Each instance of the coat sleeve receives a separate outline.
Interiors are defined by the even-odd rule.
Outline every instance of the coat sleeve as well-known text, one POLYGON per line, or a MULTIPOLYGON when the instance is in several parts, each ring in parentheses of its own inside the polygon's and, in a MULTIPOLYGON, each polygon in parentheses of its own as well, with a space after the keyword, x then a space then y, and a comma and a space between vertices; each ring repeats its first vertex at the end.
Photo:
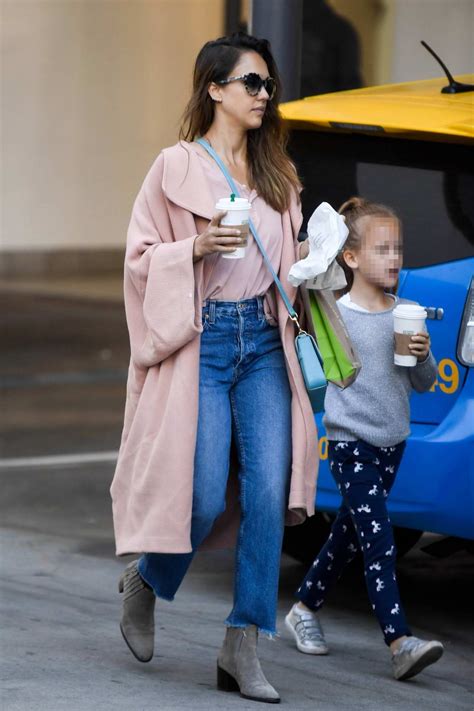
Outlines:
MULTIPOLYGON (((193 260, 193 248, 196 235, 174 234, 162 185, 165 158, 160 154, 147 176, 135 202, 128 231, 124 275, 125 302, 131 346, 132 358, 137 365, 144 367, 153 367, 181 348, 202 331, 201 318, 195 281, 195 272, 193 260)), ((191 232, 194 222, 189 214, 191 232)))

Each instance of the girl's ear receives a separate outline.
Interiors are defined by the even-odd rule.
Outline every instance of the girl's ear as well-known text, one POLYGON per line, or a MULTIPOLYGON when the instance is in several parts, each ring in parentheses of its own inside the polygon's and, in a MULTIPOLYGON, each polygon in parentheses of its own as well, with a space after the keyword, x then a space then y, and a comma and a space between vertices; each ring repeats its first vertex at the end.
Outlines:
POLYGON ((358 262, 356 253, 350 250, 344 250, 342 254, 343 259, 347 266, 351 268, 352 269, 357 269, 358 267, 358 262))
POLYGON ((213 82, 209 85, 208 89, 208 93, 213 101, 217 103, 222 103, 221 87, 213 82))

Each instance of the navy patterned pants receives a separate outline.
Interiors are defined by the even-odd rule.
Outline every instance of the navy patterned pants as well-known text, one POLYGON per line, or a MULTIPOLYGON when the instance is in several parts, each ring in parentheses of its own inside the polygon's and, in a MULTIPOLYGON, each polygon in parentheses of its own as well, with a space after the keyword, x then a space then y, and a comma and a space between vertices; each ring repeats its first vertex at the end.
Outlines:
POLYGON ((401 604, 395 571, 396 553, 392 528, 387 510, 386 499, 393 484, 405 447, 405 441, 393 447, 379 448, 359 440, 352 442, 329 441, 329 455, 330 469, 342 496, 343 501, 333 525, 328 539, 310 568, 296 595, 307 607, 316 611, 322 607, 330 590, 359 549, 363 555, 366 583, 372 607, 381 627, 387 645, 401 636, 411 634, 406 622, 404 611, 401 604))

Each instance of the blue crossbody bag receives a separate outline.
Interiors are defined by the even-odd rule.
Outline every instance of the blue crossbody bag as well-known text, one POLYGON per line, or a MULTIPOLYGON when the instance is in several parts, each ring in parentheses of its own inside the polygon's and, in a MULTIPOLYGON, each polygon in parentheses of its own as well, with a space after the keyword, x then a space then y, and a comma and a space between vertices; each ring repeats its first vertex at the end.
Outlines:
MULTIPOLYGON (((291 303, 268 257, 252 220, 249 218, 249 228, 278 289, 288 311, 290 319, 294 322, 298 330, 295 340, 295 347, 309 399, 314 413, 322 412, 324 408, 324 399, 327 387, 327 381, 324 373, 322 358, 315 340, 312 336, 301 328, 298 320, 298 316, 291 303)), ((201 138, 196 140, 217 163, 226 178, 232 193, 239 198, 237 187, 221 159, 205 139, 201 138)))

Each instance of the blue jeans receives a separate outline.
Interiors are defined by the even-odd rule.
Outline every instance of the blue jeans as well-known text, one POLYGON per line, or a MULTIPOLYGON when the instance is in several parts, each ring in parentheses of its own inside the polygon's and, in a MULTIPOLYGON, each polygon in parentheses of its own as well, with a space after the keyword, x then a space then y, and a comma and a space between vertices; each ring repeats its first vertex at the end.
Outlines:
POLYGON ((392 526, 387 512, 386 500, 394 482, 405 447, 405 441, 393 447, 379 448, 361 440, 345 442, 329 441, 329 456, 330 468, 343 500, 327 541, 319 553, 297 593, 297 597, 310 609, 319 610, 323 605, 330 590, 342 573, 344 568, 360 549, 363 555, 366 583, 371 604, 383 633, 387 645, 404 635, 411 635, 400 598, 395 572, 396 552, 392 526))
POLYGON ((262 297, 234 302, 206 301, 203 308, 203 332, 201 336, 198 429, 195 456, 191 536, 192 552, 185 554, 146 553, 139 560, 139 572, 158 597, 173 600, 197 549, 210 532, 217 517, 224 511, 231 443, 233 438, 238 456, 241 516, 236 550, 234 594, 234 606, 225 623, 233 627, 257 626, 264 633, 275 634, 279 571, 285 514, 287 504, 292 452, 291 429, 291 395, 278 328, 268 324, 264 314, 262 297))

